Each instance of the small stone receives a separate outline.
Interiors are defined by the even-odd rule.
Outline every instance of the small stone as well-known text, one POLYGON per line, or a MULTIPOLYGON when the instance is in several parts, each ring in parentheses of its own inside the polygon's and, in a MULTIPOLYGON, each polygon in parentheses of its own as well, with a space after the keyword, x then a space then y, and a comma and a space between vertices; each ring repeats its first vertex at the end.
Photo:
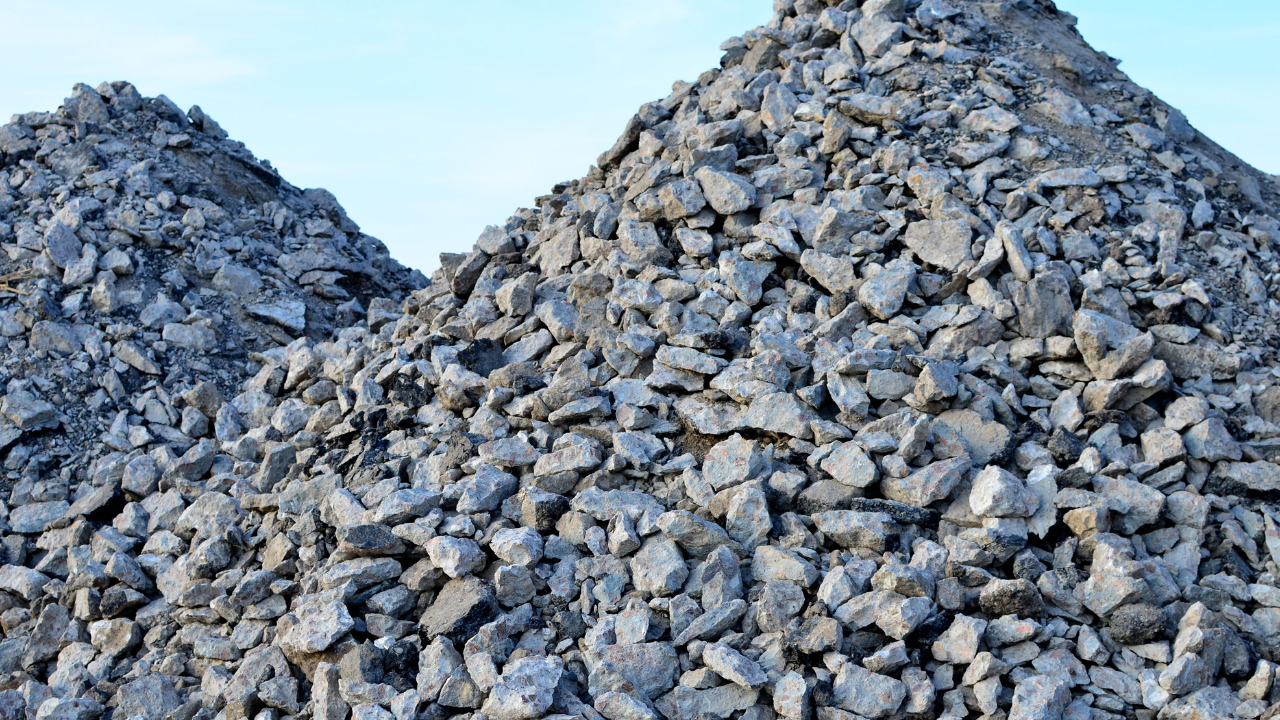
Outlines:
POLYGON ((340 600, 330 600, 310 605, 300 611, 299 622, 290 629, 282 639, 282 644, 304 653, 318 653, 325 650, 355 625, 344 602, 340 600))
POLYGON ((490 549, 501 559, 509 564, 531 566, 535 564, 543 557, 543 539, 537 532, 530 528, 500 530, 490 542, 490 549))
POLYGON ((932 644, 932 656, 941 662, 949 662, 966 664, 972 662, 978 651, 978 647, 987 626, 987 621, 963 615, 957 614, 948 629, 932 644))
POLYGON ((34 715, 35 720, 92 720, 100 715, 103 711, 103 706, 96 701, 88 698, 50 698, 40 704, 34 715))
POLYGON ((296 334, 300 334, 306 330, 306 305, 300 301, 277 301, 279 302, 249 304, 245 309, 246 313, 252 317, 279 326, 296 334))
POLYGON ((838 510, 818 513, 812 516, 815 525, 824 535, 843 547, 864 547, 882 553, 886 548, 889 537, 897 532, 898 528, 890 515, 880 512, 863 512, 848 510, 838 510))
POLYGON ((727 439, 716 444, 707 452, 703 467, 703 477, 716 491, 739 484, 755 476, 762 467, 763 460, 758 443, 744 439, 740 434, 734 434, 727 439))
POLYGON ((17 391, 3 396, 0 400, 0 414, 20 430, 37 430, 58 427, 58 421, 55 408, 52 404, 39 399, 29 392, 17 391))
POLYGON ((1100 380, 1112 380, 1135 370, 1150 357, 1155 338, 1149 333, 1141 333, 1130 325, 1100 313, 1089 310, 1080 310, 1075 315, 1073 321, 1074 336, 1084 361, 1100 380))
POLYGON ((934 462, 914 472, 905 478, 885 477, 881 482, 881 491, 889 499, 919 507, 926 507, 933 502, 947 498, 961 481, 971 466, 970 458, 966 455, 961 456, 934 462))
POLYGON ((524 657, 507 664, 482 708, 482 712, 499 720, 532 720, 543 716, 550 707, 564 668, 563 661, 557 657, 524 657))
POLYGON ((1108 619, 1108 626, 1111 636, 1115 641, 1124 645, 1137 645, 1150 642, 1160 637, 1165 633, 1166 619, 1164 612, 1154 605, 1138 603, 1121 606, 1112 612, 1108 619))
POLYGON ((994 578, 983 587, 979 601, 980 606, 984 613, 993 616, 1016 615, 1026 617, 1038 617, 1044 613, 1044 605, 1039 591, 1034 584, 1025 579, 1006 580, 994 578))
POLYGON ((672 539, 660 535, 647 538, 639 551, 630 560, 632 581, 637 589, 659 596, 667 596, 679 591, 689 573, 678 546, 672 539))
POLYGON ((1067 704, 1072 699, 1068 683, 1057 677, 1042 675, 1036 675, 1023 679, 1015 685, 1009 720, 1056 720, 1062 717, 1067 704))
POLYGON ((110 656, 118 656, 130 649, 142 640, 142 633, 133 621, 122 618, 118 618, 110 620, 102 620, 89 624, 90 642, 103 653, 110 656))
POLYGON ((906 686, 900 681, 891 677, 872 672, 852 663, 844 663, 832 685, 833 700, 838 706, 855 714, 869 718, 880 718, 892 715, 901 705, 906 696, 906 686))
POLYGON ((908 247, 923 261, 953 272, 959 269, 961 263, 972 259, 970 243, 972 232, 967 223, 956 220, 927 220, 913 223, 908 226, 904 241, 908 247))
POLYGON ((626 693, 609 691, 598 695, 594 700, 594 709, 608 720, 659 720, 659 715, 646 704, 626 693))
POLYGON ((116 695, 117 706, 115 710, 132 718, 143 717, 149 720, 160 720, 180 704, 181 696, 172 679, 161 674, 151 673, 133 680, 120 686, 116 695))
POLYGON ((1216 418, 1209 418, 1193 426, 1183 433, 1187 454, 1194 458, 1201 459, 1207 462, 1217 462, 1222 460, 1237 461, 1241 459, 1242 453, 1240 447, 1222 422, 1216 418))
POLYGON ((859 288, 857 294, 859 303, 877 318, 888 319, 897 314, 903 305, 910 286, 916 276, 916 268, 913 263, 894 261, 885 266, 882 270, 865 281, 859 288))
POLYGON ((483 552, 477 543, 471 539, 437 536, 428 541, 426 548, 433 564, 451 578, 456 578, 471 574, 484 567, 486 560, 483 552))
POLYGON ((490 620, 497 611, 497 601, 491 587, 481 579, 469 575, 448 581, 437 595, 435 600, 421 616, 419 623, 428 638, 433 639, 442 635, 454 641, 464 641, 482 625, 490 620))
POLYGON ((798 672, 793 671, 785 675, 775 684, 773 694, 773 707, 777 714, 789 720, 803 720, 808 706, 809 689, 804 679, 798 672))
POLYGON ((821 467, 836 480, 846 485, 861 488, 869 487, 877 481, 878 473, 875 465, 860 446, 850 441, 837 444, 835 449, 822 460, 821 467))
POLYGON ((740 176, 724 172, 707 167, 703 167, 694 172, 707 201, 716 212, 726 216, 749 209, 756 201, 756 188, 740 176))
POLYGON ((742 422, 744 426, 766 431, 779 433, 804 440, 812 437, 811 422, 817 418, 811 407, 793 393, 773 393, 754 398, 742 422))
POLYGON ((15 533, 34 534, 43 532, 51 523, 64 517, 70 507, 68 503, 62 500, 28 504, 13 509, 9 516, 9 523, 15 533))
POLYGON ((7 565, 0 566, 0 589, 15 595, 29 602, 39 597, 45 585, 50 581, 49 577, 35 570, 17 565, 7 565))
POLYGON ((970 498, 970 507, 976 515, 988 517, 1031 517, 1039 507, 1039 497, 1029 491, 1024 483, 1017 477, 997 466, 989 465, 974 478, 970 498))
POLYGON ((728 646, 721 643, 711 643, 704 648, 702 658, 707 667, 725 679, 744 687, 755 688, 764 684, 767 680, 767 676, 757 663, 748 659, 728 646))

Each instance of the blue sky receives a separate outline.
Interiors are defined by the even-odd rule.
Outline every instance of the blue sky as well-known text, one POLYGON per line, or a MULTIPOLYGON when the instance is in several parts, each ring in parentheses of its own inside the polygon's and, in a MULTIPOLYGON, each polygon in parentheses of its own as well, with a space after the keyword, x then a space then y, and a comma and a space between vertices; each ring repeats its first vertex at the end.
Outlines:
MULTIPOLYGON (((57 106, 75 82, 129 79, 146 95, 166 94, 184 108, 196 103, 297 186, 329 188, 366 232, 382 238, 401 262, 431 272, 441 251, 467 251, 485 224, 499 223, 559 181, 579 177, 616 136, 639 104, 665 96, 674 80, 691 80, 718 63, 720 42, 768 20, 772 0, 488 0, 349 3, 323 0, 233 0, 210 4, 117 0, 104 12, 102 2, 0 0, 9 72, 0 73, 0 116, 57 106)), ((1280 144, 1273 137, 1280 113, 1280 2, 1244 0, 1214 6, 1188 0, 1059 0, 1059 6, 1077 15, 1085 38, 1124 62, 1120 68, 1186 113, 1195 126, 1261 169, 1280 173, 1280 144)))

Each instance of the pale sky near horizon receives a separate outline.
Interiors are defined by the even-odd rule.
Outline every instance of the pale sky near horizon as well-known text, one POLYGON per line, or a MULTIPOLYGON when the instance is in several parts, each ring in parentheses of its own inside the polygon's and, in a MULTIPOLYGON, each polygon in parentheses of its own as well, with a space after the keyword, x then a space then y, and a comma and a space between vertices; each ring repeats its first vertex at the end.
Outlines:
MULTIPOLYGON (((269 159, 294 186, 329 188, 365 231, 384 240, 399 261, 430 273, 441 251, 467 251, 486 224, 498 224, 559 182, 579 177, 613 141, 640 104, 666 96, 674 80, 691 80, 718 63, 720 43, 770 19, 772 0, 473 0, 466 2, 388 0, 360 5, 332 0, 226 0, 214 6, 142 0, 118 0, 109 9, 88 0, 0 0, 0 27, 5 28, 8 72, 0 73, 0 121, 20 111, 55 109, 76 82, 127 79, 148 96, 164 93, 185 109, 196 103, 260 157, 269 159)), ((1123 60, 1121 70, 1185 113, 1197 128, 1264 172, 1280 173, 1280 73, 1280 2, 1245 0, 1215 6, 1189 0, 1059 0, 1058 6, 1080 17, 1079 30, 1095 47, 1123 60)))

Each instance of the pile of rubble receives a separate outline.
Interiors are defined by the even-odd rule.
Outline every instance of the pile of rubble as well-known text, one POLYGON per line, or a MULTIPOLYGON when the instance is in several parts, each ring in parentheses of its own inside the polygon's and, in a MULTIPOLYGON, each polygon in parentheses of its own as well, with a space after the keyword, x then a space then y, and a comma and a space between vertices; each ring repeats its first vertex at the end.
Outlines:
POLYGON ((895 718, 1247 720, 1280 716, 1280 304, 1276 189, 1089 48, 1049 1, 778 0, 773 22, 726 43, 721 67, 643 107, 595 169, 482 235, 471 252, 448 256, 428 283, 399 267, 322 191, 298 192, 232 142, 196 107, 185 115, 120 83, 78 90, 58 113, 22 115, 2 129, 0 330, 6 338, 0 445, 9 488, 0 548, 0 716, 33 718, 465 720, 845 720, 895 718))

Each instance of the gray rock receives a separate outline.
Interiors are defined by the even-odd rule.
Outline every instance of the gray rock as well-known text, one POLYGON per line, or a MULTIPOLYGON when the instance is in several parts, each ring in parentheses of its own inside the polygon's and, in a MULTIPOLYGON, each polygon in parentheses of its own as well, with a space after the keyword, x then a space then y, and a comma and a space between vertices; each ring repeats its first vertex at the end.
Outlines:
POLYGON ((676 687, 672 692, 659 699, 654 705, 667 717, 688 720, 705 717, 726 720, 735 714, 745 711, 755 706, 759 696, 759 691, 745 688, 735 684, 727 684, 700 690, 683 686, 676 687))
POLYGON ((775 711, 779 715, 790 720, 802 720, 808 708, 809 689, 804 679, 798 672, 792 671, 783 676, 774 686, 773 695, 773 706, 775 711))
POLYGON ((61 639, 70 618, 70 612, 62 605, 50 604, 41 610, 28 636, 25 651, 21 659, 22 667, 30 667, 36 663, 47 661, 57 656, 61 647, 61 639))
POLYGON ((1151 333, 1141 333, 1132 326, 1091 310, 1080 310, 1073 317, 1074 336, 1084 361, 1099 379, 1108 380, 1118 378, 1137 368, 1149 358, 1155 341, 1151 333))
POLYGON ((723 643, 712 643, 703 648, 702 659, 707 667, 725 679, 744 687, 758 688, 768 680, 765 672, 756 662, 749 659, 723 643))
POLYGON ((1097 187, 1102 185, 1104 181, 1098 173, 1088 168, 1061 168, 1043 173, 1032 180, 1030 184, 1032 187, 1047 188, 1070 187, 1097 187))
POLYGON ((660 530, 673 539, 687 552, 694 557, 702 558, 721 546, 737 547, 737 543, 729 537, 724 529, 687 511, 671 511, 660 515, 657 523, 660 530))
POLYGON ((1022 480, 997 466, 989 465, 974 477, 969 497, 970 508, 976 515, 988 517, 1031 517, 1039 507, 1040 498, 1029 490, 1022 480))
POLYGON ((821 468, 839 482, 853 487, 866 488, 874 484, 878 477, 877 468, 861 447, 851 441, 837 444, 836 448, 821 461, 821 468))
POLYGON ((324 651, 356 625, 344 603, 341 599, 317 600, 299 610, 299 621, 284 636, 281 641, 283 646, 302 653, 318 653, 324 651))
POLYGON ((645 540, 641 548, 630 561, 632 581, 637 589, 660 596, 672 595, 681 588, 689 573, 679 549, 674 540, 664 536, 653 536, 645 540))
POLYGON ((881 271, 868 279, 857 289, 858 302, 877 318, 887 319, 897 314, 902 306, 909 288, 916 278, 916 268, 914 264, 907 262, 894 261, 885 266, 881 271))
POLYGON ((647 699, 653 699, 675 686, 679 668, 675 649, 670 642, 650 642, 627 645, 609 645, 587 655, 588 689, 594 695, 599 695, 611 685, 620 681, 628 684, 647 699))
POLYGON ((1014 286, 1013 301, 1017 309, 1021 332, 1027 337, 1044 338, 1071 334, 1074 309, 1072 304, 1069 283, 1057 272, 1040 273, 1024 284, 1014 286))
POLYGON ((1187 696, 1173 700, 1161 711, 1161 717, 1167 720, 1207 720, 1211 718, 1228 717, 1236 711, 1239 701, 1228 687, 1205 687, 1187 696))
POLYGON ((248 315, 255 318, 281 327, 296 334, 300 334, 306 330, 306 305, 300 301, 277 301, 279 302, 257 303, 246 306, 245 310, 248 315))
POLYGON ((815 526, 827 537, 839 545, 845 547, 863 547, 879 552, 884 552, 890 536, 897 532, 898 528, 891 516, 882 512, 863 512, 848 510, 827 511, 812 515, 815 526))
POLYGON ((142 633, 133 621, 123 618, 97 621, 89 625, 90 642, 104 654, 110 656, 118 656, 131 649, 141 641, 142 633))
POLYGON ((563 661, 557 657, 523 657, 507 664, 482 708, 482 712, 499 720, 532 720, 543 716, 550 707, 554 699, 554 692, 560 680, 564 667, 563 661))
POLYGON ((967 454, 948 459, 934 462, 904 478, 886 477, 881 480, 881 491, 888 499, 920 507, 925 507, 934 502, 949 497, 968 471, 971 463, 967 454))
POLYGON ((160 720, 181 703, 180 696, 171 679, 161 674, 149 674, 120 686, 117 695, 117 712, 126 713, 127 717, 144 717, 148 720, 160 720))
POLYGON ((458 642, 470 637, 480 626, 492 619, 498 608, 496 598, 490 585, 481 579, 469 575, 448 581, 437 595, 435 600, 420 617, 419 624, 430 639, 434 639, 439 635, 458 642))
POLYGON ((692 620, 675 638, 676 646, 682 646, 695 639, 706 639, 716 637, 736 624, 747 611, 747 605, 745 601, 740 599, 734 599, 711 608, 692 620))
POLYGON ((17 596, 29 602, 39 597, 45 585, 50 581, 49 577, 35 570, 17 565, 6 564, 0 567, 0 589, 17 596))
POLYGON ((46 502, 34 503, 13 509, 9 516, 9 523, 13 531, 18 533, 31 534, 43 532, 51 523, 64 517, 70 507, 67 502, 59 500, 46 502))
POLYGON ((894 121, 901 121, 904 117, 907 108, 902 104, 894 99, 863 93, 854 93, 842 98, 838 106, 840 112, 864 122, 876 124, 894 121))
POLYGON ((45 232, 43 241, 51 262, 59 268, 65 268, 80 258, 82 252, 83 244, 69 228, 59 221, 53 221, 45 232))
POLYGON ((15 391, 4 395, 0 402, 0 414, 11 423, 18 428, 25 431, 30 431, 57 427, 59 423, 56 412, 56 407, 26 391, 15 391))
POLYGON ((818 576, 818 570, 810 563, 785 550, 770 545, 761 545, 755 549, 752 565, 752 576, 759 582, 782 581, 795 583, 805 587, 811 586, 818 576))
POLYGON ((183 510, 177 521, 174 531, 180 534, 187 535, 207 536, 217 528, 221 528, 234 523, 240 512, 240 505, 235 499, 224 494, 215 492, 208 492, 201 495, 183 510))
POLYGON ((801 267, 830 292, 834 293, 845 292, 853 289, 855 276, 854 267, 851 259, 846 257, 837 257, 811 250, 805 250, 801 257, 801 267))
POLYGON ((906 696, 906 686, 900 681, 891 677, 872 672, 853 663, 846 662, 841 667, 832 685, 833 700, 836 705, 857 715, 872 718, 888 717, 898 710, 906 696))
POLYGON ((673 406, 679 418, 697 432, 708 435, 722 435, 742 429, 745 409, 733 402, 717 402, 709 400, 701 395, 687 395, 676 400, 673 406))
POLYGON ((1280 469, 1271 463, 1263 461, 1254 462, 1233 462, 1220 465, 1218 470, 1222 477, 1243 488, 1257 492, 1270 493, 1280 491, 1280 469))
POLYGON ((95 700, 88 698, 50 698, 40 704, 34 715, 35 720, 91 720, 98 717, 103 711, 103 706, 95 700))
POLYGON ((542 537, 537 532, 530 528, 500 530, 490 542, 490 548, 495 555, 509 564, 532 566, 542 558, 544 545, 542 537))
POLYGON ((994 617, 1013 615, 1024 617, 1038 617, 1044 613, 1044 604, 1039 590, 1030 581, 1020 578, 1007 580, 993 577, 982 589, 979 600, 979 604, 983 612, 994 617))
POLYGON ((757 442, 745 439, 737 433, 720 442, 707 451, 703 467, 703 477, 716 491, 740 484, 752 478, 762 470, 764 460, 757 442))
POLYGON ((908 226, 904 238, 905 244, 923 261, 953 272, 959 269, 962 263, 972 258, 970 241, 973 233, 966 222, 958 220, 927 220, 913 223, 908 226))
POLYGON ((1071 697, 1069 683, 1058 677, 1045 675, 1035 675, 1023 679, 1015 685, 1012 704, 1009 714, 1010 720, 1055 720, 1063 717, 1063 713, 1071 697))
POLYGON ((227 263, 222 266, 213 277, 212 283, 215 288, 238 298, 249 296, 259 291, 263 285, 260 274, 252 268, 234 263, 227 263))
POLYGON ((512 475, 489 465, 481 465, 474 475, 470 476, 459 483, 461 491, 456 504, 457 512, 468 513, 491 511, 497 509, 506 499, 515 494, 518 488, 518 480, 512 475))
POLYGON ((948 628, 932 645, 932 656, 940 662, 963 663, 972 662, 977 653, 988 621, 963 615, 957 614, 948 628))
POLYGON ((740 176, 724 172, 708 167, 703 167, 694 172, 708 204, 719 214, 728 215, 744 211, 752 206, 756 199, 756 188, 749 182, 740 176))
POLYGON ((609 691, 598 695, 594 700, 593 708, 608 720, 659 720, 659 715, 648 705, 626 693, 609 691))
POLYGON ((1242 452, 1238 444, 1221 421, 1216 418, 1209 418, 1193 426, 1182 434, 1187 452, 1191 457, 1211 462, 1217 462, 1223 460, 1241 460, 1242 452))
POLYGON ((811 424, 817 417, 812 408, 793 393, 771 393, 755 398, 742 420, 743 426, 786 435, 803 440, 812 437, 811 424))
POLYGON ((485 556, 477 543, 471 539, 447 537, 434 537, 427 543, 426 549, 433 564, 451 578, 456 578, 473 573, 483 568, 486 562, 485 556))

